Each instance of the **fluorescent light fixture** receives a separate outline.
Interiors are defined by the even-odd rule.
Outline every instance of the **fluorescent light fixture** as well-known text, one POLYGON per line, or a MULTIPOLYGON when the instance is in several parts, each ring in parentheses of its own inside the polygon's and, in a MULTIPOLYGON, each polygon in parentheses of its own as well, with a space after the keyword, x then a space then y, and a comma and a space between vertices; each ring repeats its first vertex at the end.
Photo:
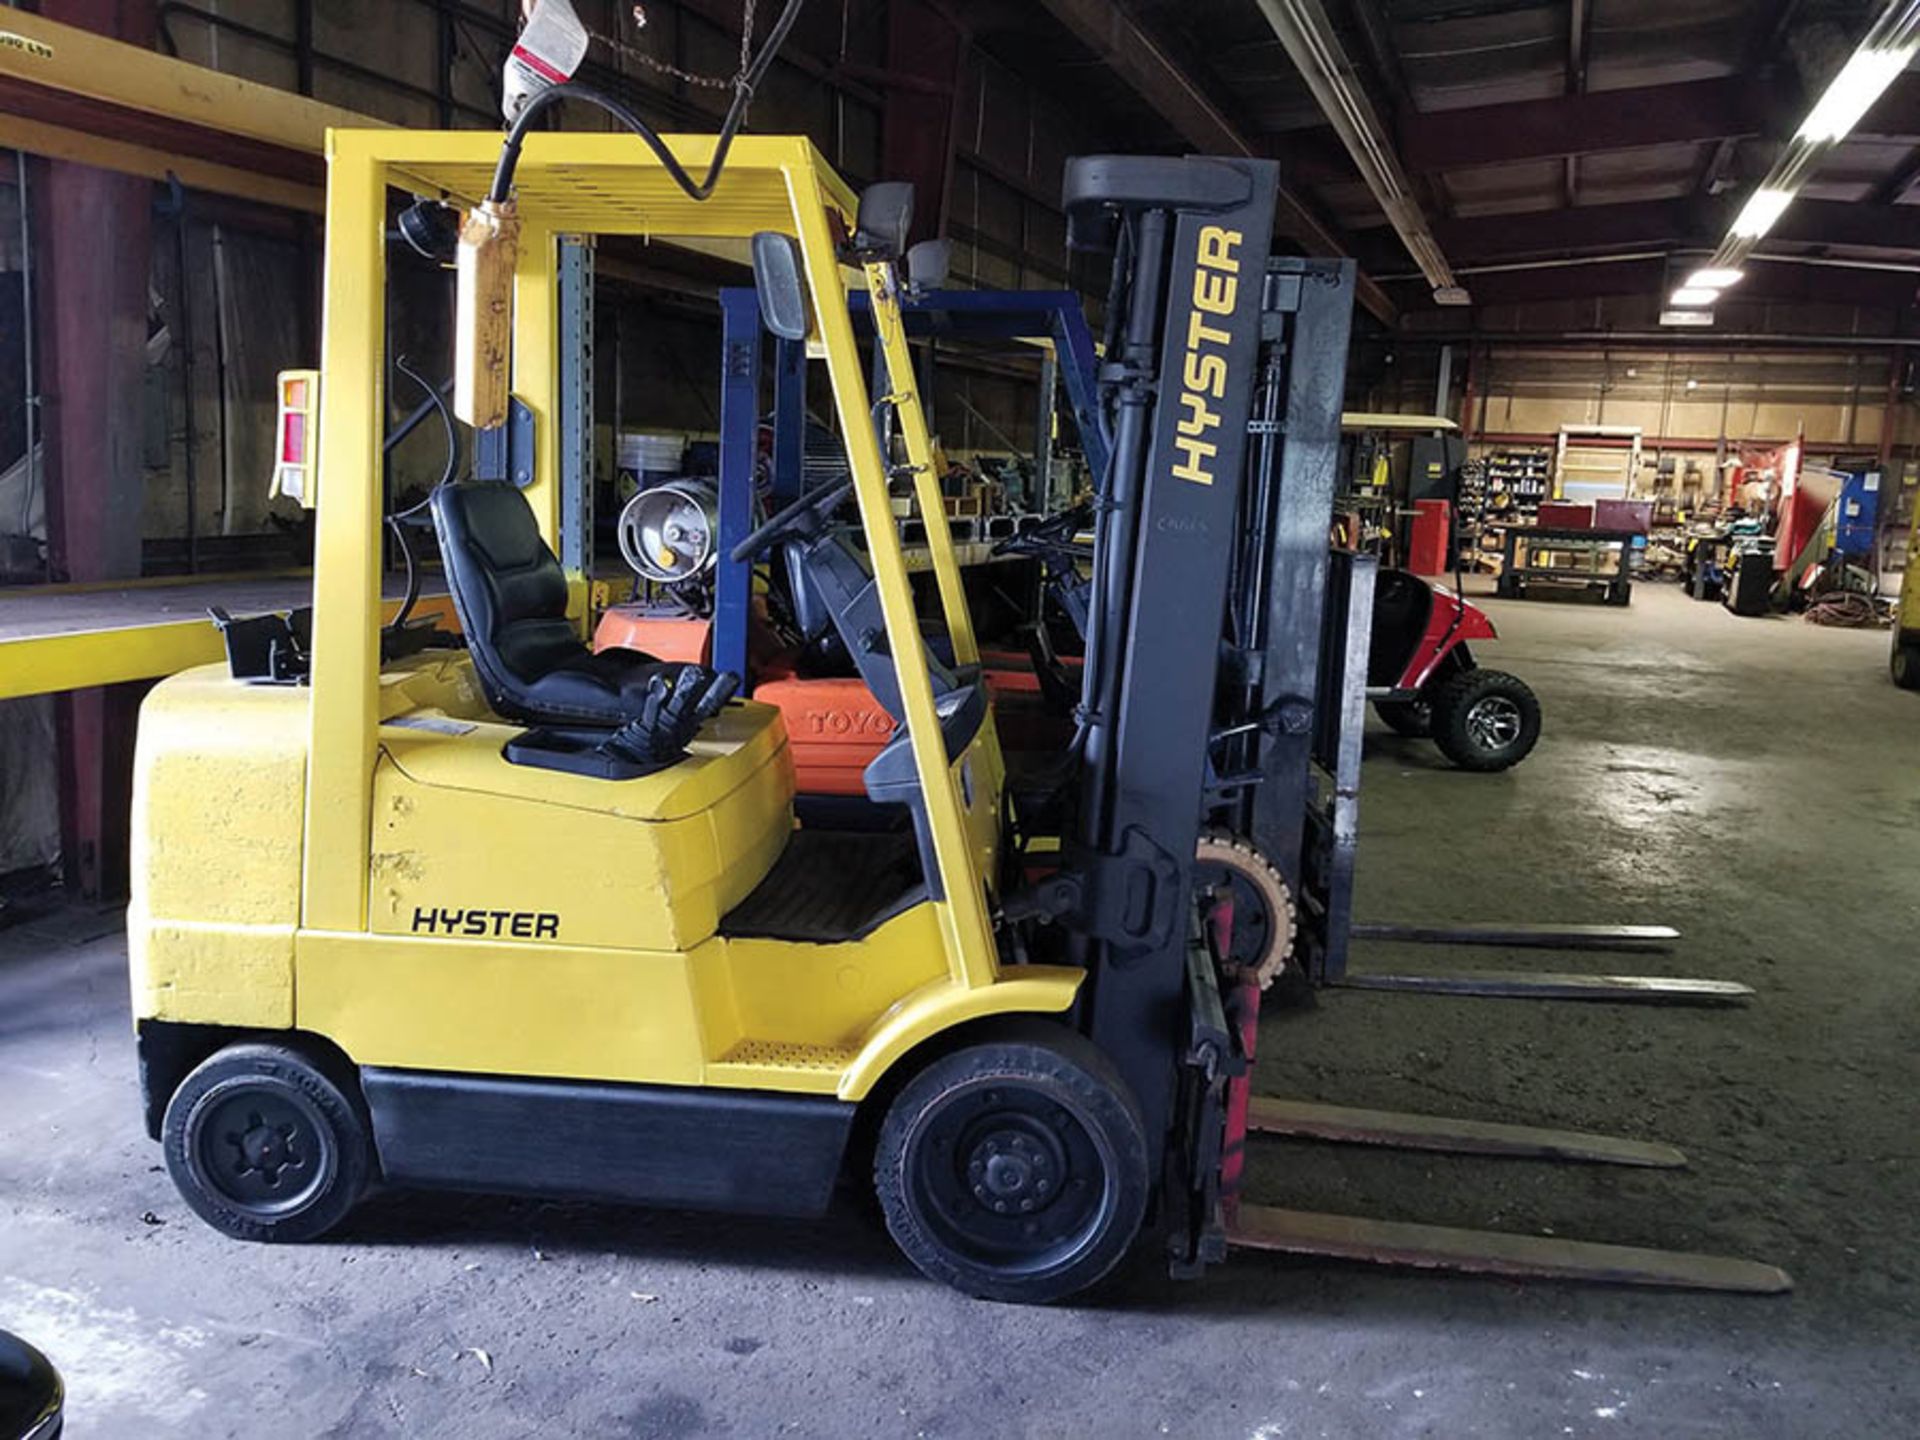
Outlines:
POLYGON ((1753 194, 1734 221, 1731 228, 1733 236, 1749 239, 1759 239, 1767 235, 1790 204, 1794 196, 1794 191, 1763 186, 1753 194))
POLYGON ((1714 323, 1714 315, 1711 310, 1701 309, 1668 309, 1661 312, 1660 321, 1661 326, 1684 327, 1711 327, 1714 323))
POLYGON ((1676 307, 1698 307, 1711 306, 1719 297, 1719 292, 1713 288, 1685 286, 1674 290, 1669 303, 1676 307))
POLYGON ((1897 76, 1904 71, 1918 47, 1912 43, 1890 48, 1863 48, 1856 51, 1836 75, 1797 132, 1797 138, 1814 143, 1838 142, 1850 133, 1897 76))
POLYGON ((1714 290, 1725 289, 1737 283, 1743 278, 1744 272, 1736 268, 1721 268, 1709 267, 1696 270, 1683 282, 1686 289, 1704 288, 1714 290))
POLYGON ((1472 302, 1470 294, 1466 288, 1458 285, 1439 286, 1432 292, 1434 301, 1439 306, 1457 307, 1470 306, 1472 302))

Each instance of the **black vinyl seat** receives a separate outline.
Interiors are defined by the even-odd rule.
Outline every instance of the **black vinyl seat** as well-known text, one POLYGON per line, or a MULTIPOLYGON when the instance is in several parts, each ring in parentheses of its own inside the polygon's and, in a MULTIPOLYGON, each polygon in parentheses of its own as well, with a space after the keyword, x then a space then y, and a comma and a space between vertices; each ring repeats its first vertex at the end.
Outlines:
POLYGON ((519 489, 505 483, 464 481, 444 484, 431 495, 431 510, 452 595, 479 679, 491 707, 502 716, 531 724, 618 727, 641 715, 655 676, 676 684, 684 672, 702 667, 657 660, 639 651, 613 650, 595 653, 582 641, 567 615, 568 587, 563 569, 541 536, 531 507, 519 489))

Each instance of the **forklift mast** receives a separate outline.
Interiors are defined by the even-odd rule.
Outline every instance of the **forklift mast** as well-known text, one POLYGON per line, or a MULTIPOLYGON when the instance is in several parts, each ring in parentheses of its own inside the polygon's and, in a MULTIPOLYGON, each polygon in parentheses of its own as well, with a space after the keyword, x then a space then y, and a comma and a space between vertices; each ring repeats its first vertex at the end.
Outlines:
POLYGON ((1089 971, 1083 1027, 1126 1076, 1172 1196, 1186 1200, 1189 1261, 1199 1259, 1217 1202, 1220 1067, 1232 1064, 1217 985, 1192 980, 1209 974, 1191 902, 1192 860, 1202 823, 1221 820, 1265 838, 1289 883, 1297 880, 1328 525, 1352 289, 1351 265, 1269 257, 1279 174, 1271 162, 1206 158, 1088 157, 1069 164, 1065 193, 1072 247, 1113 253, 1101 391, 1112 434, 1112 459, 1100 495, 1080 726, 1081 785, 1076 816, 1064 840, 1076 949, 1089 971), (1289 453, 1296 427, 1307 444, 1289 453))

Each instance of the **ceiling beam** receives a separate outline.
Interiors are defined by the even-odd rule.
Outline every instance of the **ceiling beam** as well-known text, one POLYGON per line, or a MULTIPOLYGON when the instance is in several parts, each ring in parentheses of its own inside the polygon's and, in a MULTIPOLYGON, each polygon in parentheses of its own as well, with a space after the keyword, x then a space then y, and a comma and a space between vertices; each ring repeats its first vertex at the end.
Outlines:
MULTIPOLYGON (((1521 258, 1653 248, 1714 247, 1734 214, 1731 203, 1688 199, 1645 201, 1450 219, 1436 224, 1436 235, 1461 265, 1521 258)), ((1920 253, 1920 206, 1809 200, 1798 199, 1775 226, 1769 239, 1790 244, 1848 246, 1920 253)))
POLYGON ((1717 140, 1763 133, 1768 115, 1764 89, 1745 77, 1729 77, 1424 113, 1402 128, 1400 147, 1408 168, 1427 172, 1550 159, 1668 143, 1717 140))
MULTIPOLYGON (((1188 143, 1201 153, 1270 159, 1268 149, 1251 141, 1224 112, 1201 83, 1117 5, 1108 0, 1042 0, 1047 10, 1099 59, 1146 101, 1188 143)), ((1352 253, 1349 243, 1309 203, 1282 183, 1276 224, 1279 230, 1314 255, 1340 256, 1352 253)), ((1358 276, 1356 294, 1364 308, 1390 326, 1397 320, 1397 307, 1377 283, 1364 273, 1358 276)))
MULTIPOLYGON (((1722 329, 1764 329, 1760 322, 1740 313, 1758 303, 1832 303, 1895 310, 1913 305, 1920 278, 1911 273, 1753 261, 1742 284, 1721 302, 1718 318, 1722 329)), ((1652 305, 1661 294, 1666 275, 1664 260, 1652 259, 1507 271, 1482 272, 1466 274, 1477 308, 1492 306, 1550 307, 1557 302, 1575 302, 1621 296, 1642 296, 1652 305)), ((1396 294, 1404 294, 1409 310, 1425 302, 1418 280, 1388 282, 1396 294)), ((1547 324, 1559 324, 1565 316, 1548 314, 1547 324)))
MULTIPOLYGON (((1568 98, 1584 97, 1587 90, 1588 61, 1593 10, 1590 0, 1572 0, 1569 8, 1568 45, 1565 72, 1565 90, 1568 98)), ((1577 201, 1579 156, 1570 152, 1563 159, 1563 187, 1565 204, 1572 207, 1577 201)))
POLYGON ((1723 230, 1719 209, 1682 200, 1633 202, 1449 219, 1436 226, 1437 235, 1459 264, 1583 251, 1591 252, 1698 243, 1712 247, 1723 230))
POLYGON ((1901 200, 1920 180, 1920 152, 1919 151, 1877 187, 1871 198, 1876 204, 1892 204, 1901 200))

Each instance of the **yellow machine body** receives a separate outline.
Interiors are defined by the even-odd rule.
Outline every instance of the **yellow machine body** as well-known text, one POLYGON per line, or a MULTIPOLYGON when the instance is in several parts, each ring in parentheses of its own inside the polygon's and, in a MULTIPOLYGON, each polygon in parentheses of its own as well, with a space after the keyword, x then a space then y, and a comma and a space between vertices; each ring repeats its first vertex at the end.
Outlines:
MULTIPOLYGON (((295 1031, 327 1040, 356 1065, 391 1071, 745 1089, 860 1100, 899 1058, 958 1023, 994 1014, 1064 1012, 1084 976, 1075 968, 1000 965, 988 911, 1004 771, 990 715, 962 754, 947 755, 847 302, 849 284, 868 289, 889 358, 893 401, 924 490, 934 478, 889 266, 843 267, 835 245, 853 229, 854 198, 802 138, 741 137, 712 199, 691 202, 631 136, 571 132, 531 135, 518 168, 512 386, 539 424, 530 501, 551 545, 559 515, 557 237, 586 231, 734 241, 768 229, 796 237, 813 303, 813 352, 824 357, 901 687, 932 855, 928 894, 860 937, 823 944, 725 935, 720 918, 766 877, 793 834, 793 771, 778 710, 740 702, 707 723, 684 760, 639 780, 604 780, 509 763, 502 746, 522 728, 491 712, 466 654, 436 649, 382 666, 378 585, 385 219, 389 187, 476 201, 497 159, 497 136, 389 130, 331 135, 311 685, 250 687, 211 665, 163 681, 143 709, 136 764, 132 970, 135 1019, 227 1032, 295 1031)), ((941 508, 923 506, 951 632, 969 650, 973 642, 941 508)), ((686 164, 704 165, 711 137, 670 137, 686 164)), ((570 576, 583 624, 588 577, 570 576)))
POLYGON ((1902 578, 1895 621, 1897 631, 1901 639, 1909 641, 1920 641, 1920 505, 1917 505, 1908 538, 1908 560, 1902 578))

